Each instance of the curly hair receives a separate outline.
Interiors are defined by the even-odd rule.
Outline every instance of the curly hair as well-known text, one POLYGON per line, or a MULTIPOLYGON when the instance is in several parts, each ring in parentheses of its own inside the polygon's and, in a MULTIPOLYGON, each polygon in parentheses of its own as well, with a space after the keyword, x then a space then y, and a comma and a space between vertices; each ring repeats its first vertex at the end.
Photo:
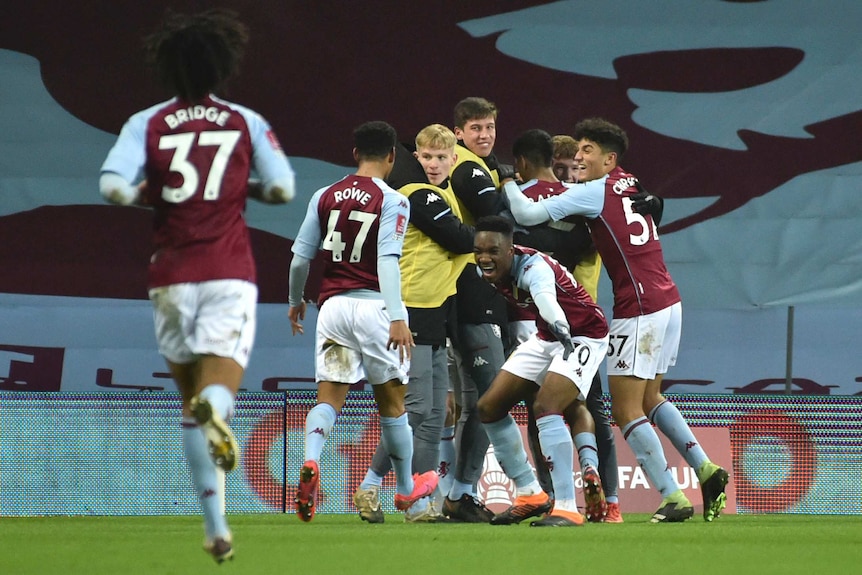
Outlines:
POLYGON ((214 9, 195 14, 184 14, 168 11, 160 28, 144 39, 144 47, 148 63, 154 67, 163 83, 182 99, 191 102, 196 102, 222 87, 229 78, 236 73, 248 39, 248 28, 240 21, 234 11, 225 9, 214 9))
POLYGON ((577 140, 587 139, 596 143, 606 152, 615 152, 620 159, 627 150, 629 143, 628 137, 625 131, 617 125, 607 120, 600 118, 588 118, 577 123, 574 129, 573 137, 577 140))

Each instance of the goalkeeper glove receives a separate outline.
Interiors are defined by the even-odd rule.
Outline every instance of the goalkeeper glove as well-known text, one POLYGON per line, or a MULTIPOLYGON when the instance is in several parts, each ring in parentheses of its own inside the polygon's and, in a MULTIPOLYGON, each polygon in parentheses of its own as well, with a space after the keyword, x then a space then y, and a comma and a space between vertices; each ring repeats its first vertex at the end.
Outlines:
POLYGON ((552 325, 549 325, 549 329, 557 339, 564 347, 563 359, 567 360, 570 355, 574 352, 575 346, 570 333, 569 328, 563 321, 559 320, 552 325))
POLYGON ((635 185, 639 193, 630 196, 632 210, 638 213, 652 215, 656 223, 659 224, 663 213, 663 199, 650 193, 641 185, 639 181, 636 181, 635 185))
POLYGON ((513 165, 503 164, 498 164, 497 168, 496 168, 498 176, 499 181, 501 182, 506 179, 515 179, 516 174, 515 169, 513 165))

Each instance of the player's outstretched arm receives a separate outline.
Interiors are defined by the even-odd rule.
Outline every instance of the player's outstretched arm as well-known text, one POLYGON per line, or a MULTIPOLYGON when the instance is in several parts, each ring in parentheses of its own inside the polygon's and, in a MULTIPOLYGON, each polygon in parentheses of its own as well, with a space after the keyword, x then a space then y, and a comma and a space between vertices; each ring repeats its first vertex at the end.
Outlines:
POLYGON ((534 226, 550 220, 551 218, 546 208, 539 202, 533 202, 528 198, 524 194, 513 180, 507 180, 503 187, 505 193, 508 201, 511 212, 517 223, 526 226, 534 226))

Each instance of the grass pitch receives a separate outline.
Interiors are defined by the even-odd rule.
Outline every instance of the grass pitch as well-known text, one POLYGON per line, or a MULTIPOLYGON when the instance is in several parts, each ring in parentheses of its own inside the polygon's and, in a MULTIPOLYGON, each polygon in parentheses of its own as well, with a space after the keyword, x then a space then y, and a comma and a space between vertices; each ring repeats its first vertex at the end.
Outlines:
POLYGON ((644 575, 663 573, 706 575, 856 573, 862 564, 862 516, 762 515, 729 515, 707 524, 698 516, 682 524, 649 524, 647 514, 626 514, 624 524, 591 524, 578 528, 531 528, 527 523, 517 526, 454 524, 404 524, 402 515, 387 515, 385 524, 368 525, 354 515, 317 515, 312 523, 302 523, 293 515, 236 515, 228 517, 235 536, 235 559, 220 566, 201 550, 203 529, 199 516, 119 517, 0 517, 0 575, 56 574, 67 575, 154 575, 210 573, 259 575, 301 573, 305 575, 399 574, 538 574, 611 573, 644 575))

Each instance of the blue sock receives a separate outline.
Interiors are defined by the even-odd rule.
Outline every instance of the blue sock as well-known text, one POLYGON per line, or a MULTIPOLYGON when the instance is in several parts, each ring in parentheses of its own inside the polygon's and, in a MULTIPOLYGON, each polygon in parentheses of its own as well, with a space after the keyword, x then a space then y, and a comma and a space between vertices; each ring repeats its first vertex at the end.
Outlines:
POLYGON ((201 505, 204 519, 206 538, 210 540, 216 537, 226 537, 230 534, 223 511, 224 505, 224 476, 215 465, 209 455, 208 443, 204 434, 193 418, 182 418, 182 437, 184 450, 194 486, 201 505))
POLYGON ((325 442, 329 435, 337 417, 337 413, 331 405, 324 403, 319 403, 312 408, 308 413, 306 417, 305 432, 305 461, 310 460, 319 461, 325 442))
POLYGON ((219 383, 214 383, 205 387, 199 394, 202 399, 207 399, 214 411, 225 421, 229 421, 233 415, 234 409, 234 400, 233 395, 227 387, 219 383))
POLYGON ((547 415, 538 418, 536 421, 542 453, 548 461, 556 503, 563 510, 576 511, 574 482, 572 473, 574 457, 572 437, 561 415, 547 415))
POLYGON ((494 448, 495 455, 503 471, 515 484, 519 488, 525 487, 537 479, 528 462, 521 435, 517 425, 510 414, 498 421, 483 424, 488 437, 494 448))
POLYGON ((378 487, 382 486, 383 477, 379 475, 371 469, 369 468, 363 480, 360 485, 360 488, 367 489, 373 486, 377 486, 378 487))
POLYGON ((659 437, 646 417, 641 417, 628 423, 622 430, 623 436, 633 451, 638 462, 645 471, 653 484, 661 494, 663 499, 680 489, 677 484, 668 466, 659 437))
POLYGON ((440 459, 438 467, 438 475, 439 479, 438 488, 441 494, 448 495, 454 481, 455 449, 454 440, 455 430, 455 426, 443 427, 441 435, 440 446, 440 459))
POLYGON ((652 409, 649 415, 650 419, 667 438, 671 441, 675 448, 685 459, 689 466, 698 471, 704 463, 708 461, 708 457, 683 417, 674 404, 665 400, 652 409))
POLYGON ((468 483, 464 483, 452 478, 450 489, 446 492, 450 500, 456 501, 466 494, 473 494, 474 489, 472 484, 468 483))
POLYGON ((406 412, 397 418, 380 416, 381 434, 381 440, 390 456, 396 476, 396 491, 403 495, 410 495, 414 487, 412 476, 413 441, 411 428, 408 423, 408 418, 406 412))
POLYGON ((598 470, 598 456, 597 443, 595 434, 586 432, 576 434, 574 438, 574 443, 577 449, 581 471, 585 471, 588 467, 592 467, 598 470))

